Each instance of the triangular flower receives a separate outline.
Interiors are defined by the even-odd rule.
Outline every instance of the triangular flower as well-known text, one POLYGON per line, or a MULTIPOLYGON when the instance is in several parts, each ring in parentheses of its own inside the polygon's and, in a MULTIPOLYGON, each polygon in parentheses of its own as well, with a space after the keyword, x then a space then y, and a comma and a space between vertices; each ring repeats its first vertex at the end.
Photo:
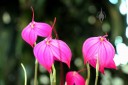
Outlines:
POLYGON ((111 43, 105 38, 107 36, 101 36, 97 37, 93 37, 89 38, 84 42, 82 50, 84 58, 84 61, 85 65, 87 61, 91 66, 93 66, 95 68, 96 68, 97 58, 99 62, 99 71, 103 73, 104 73, 104 68, 111 68, 116 69, 116 67, 115 63, 113 59, 115 55, 115 50, 111 43))
POLYGON ((39 22, 35 22, 34 19, 34 12, 33 15, 32 22, 30 22, 22 31, 22 35, 21 33, 23 40, 24 40, 33 47, 33 46, 37 39, 37 36, 46 37, 50 36, 52 31, 52 29, 50 25, 46 23, 39 22))
POLYGON ((85 82, 84 78, 77 72, 75 71, 71 71, 67 73, 66 76, 66 81, 67 85, 86 85, 85 82))
POLYGON ((51 68, 54 62, 54 60, 57 60, 65 63, 69 66, 67 67, 70 67, 71 55, 72 57, 71 51, 67 44, 61 40, 53 39, 49 37, 45 39, 37 44, 34 48, 34 54, 39 63, 46 69, 50 72, 51 72, 51 68))

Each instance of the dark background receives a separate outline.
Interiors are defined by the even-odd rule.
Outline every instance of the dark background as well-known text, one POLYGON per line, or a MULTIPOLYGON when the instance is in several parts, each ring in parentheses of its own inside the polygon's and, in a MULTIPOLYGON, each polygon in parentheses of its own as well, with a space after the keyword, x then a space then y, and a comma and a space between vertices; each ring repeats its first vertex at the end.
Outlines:
MULTIPOLYGON (((83 64, 82 49, 82 45, 85 40, 90 37, 97 36, 102 36, 106 34, 107 32, 109 41, 116 47, 114 43, 115 41, 116 36, 122 36, 123 40, 123 42, 127 45, 128 40, 125 35, 126 25, 127 27, 126 20, 126 16, 121 15, 119 11, 119 6, 121 2, 119 2, 116 4, 112 4, 107 0, 1 0, 0 3, 0 85, 23 85, 24 83, 24 78, 23 71, 20 64, 23 63, 26 68, 28 77, 28 84, 26 85, 33 85, 34 72, 34 68, 35 58, 31 46, 22 40, 21 33, 22 29, 30 22, 32 18, 31 5, 34 9, 35 13, 35 21, 42 22, 50 23, 53 22, 55 16, 57 19, 57 23, 56 21, 55 27, 58 33, 60 39, 64 41, 68 44, 72 51, 73 57, 72 55, 71 67, 69 70, 65 64, 63 64, 64 68, 64 78, 67 71, 74 70, 78 71, 86 67, 83 64), (103 12, 106 17, 101 24, 98 18, 98 15, 101 10, 102 7, 103 12)), ((117 85, 113 83, 119 81, 124 83, 122 84, 117 84, 120 85, 128 85, 127 76, 128 78, 128 72, 124 73, 121 66, 118 66, 118 70, 105 70, 107 71, 105 75, 100 74, 99 77, 98 85, 117 85), (108 84, 106 83, 104 82, 108 82, 108 84)), ((49 85, 48 83, 46 84, 44 79, 50 78, 49 77, 49 75, 47 71, 46 71, 42 68, 41 67, 38 71, 38 80, 39 85, 49 85)), ((57 71, 57 85, 59 85, 60 80, 59 76, 60 72, 60 67, 59 62, 55 62, 55 66, 57 71)), ((91 67, 91 76, 90 85, 94 85, 95 75, 95 69, 91 67)), ((85 70, 81 72, 81 74, 85 79, 86 76, 86 70, 85 70)))

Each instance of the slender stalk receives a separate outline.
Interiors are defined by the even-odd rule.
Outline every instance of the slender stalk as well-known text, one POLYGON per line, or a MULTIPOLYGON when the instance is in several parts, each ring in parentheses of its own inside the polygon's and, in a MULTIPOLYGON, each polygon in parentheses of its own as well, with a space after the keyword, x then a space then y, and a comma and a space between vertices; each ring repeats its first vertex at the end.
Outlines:
POLYGON ((50 76, 50 85, 52 85, 53 78, 52 73, 51 71, 50 76))
POLYGON ((54 27, 56 22, 56 18, 55 16, 54 21, 52 27, 53 31, 55 35, 56 39, 59 39, 58 35, 55 28, 54 27))
POLYGON ((63 71, 64 71, 62 62, 60 62, 60 85, 64 85, 64 78, 63 71))
POLYGON ((35 60, 35 68, 34 81, 34 85, 37 85, 37 76, 38 66, 38 62, 39 61, 35 60))
MULTIPOLYGON (((64 82, 63 79, 64 81, 63 76, 63 65, 61 61, 60 63, 60 71, 61 69, 60 74, 60 85, 64 85, 64 82)), ((56 18, 55 16, 54 21, 52 27, 53 31, 55 35, 55 38, 58 40, 59 38, 59 37, 55 28, 54 27, 56 22, 56 18)), ((60 60, 61 58, 61 53, 60 49, 59 49, 60 55, 60 60)), ((58 46, 60 47, 59 41, 58 43, 58 46)))
POLYGON ((55 16, 54 21, 52 25, 52 28, 53 30, 56 22, 56 18, 55 16))
POLYGON ((54 66, 55 65, 52 65, 53 73, 53 85, 56 85, 56 70, 54 66))
POLYGON ((32 21, 34 21, 34 10, 32 6, 31 5, 32 15, 32 21))
POLYGON ((96 76, 95 83, 95 85, 97 85, 98 81, 98 76, 96 76))
POLYGON ((99 71, 99 61, 98 57, 97 57, 96 70, 96 76, 95 81, 95 85, 97 85, 98 81, 99 71))
POLYGON ((86 85, 89 85, 90 77, 90 67, 88 63, 87 64, 87 76, 86 85))
POLYGON ((52 65, 52 72, 50 74, 50 84, 52 85, 56 85, 56 71, 54 65, 52 65))
POLYGON ((27 73, 25 68, 23 64, 21 63, 22 68, 23 68, 25 81, 24 80, 24 85, 27 85, 27 73))

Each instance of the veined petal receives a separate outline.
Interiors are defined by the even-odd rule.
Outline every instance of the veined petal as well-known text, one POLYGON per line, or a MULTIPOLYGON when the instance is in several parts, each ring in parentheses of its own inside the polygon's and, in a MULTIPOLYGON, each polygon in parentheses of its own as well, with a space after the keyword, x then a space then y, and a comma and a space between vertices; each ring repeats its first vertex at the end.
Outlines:
POLYGON ((47 36, 51 35, 52 31, 52 29, 50 25, 46 23, 36 22, 35 21, 35 26, 34 27, 37 34, 38 35, 42 37, 49 37, 47 36))
POLYGON ((98 60, 94 59, 92 59, 88 61, 89 63, 92 67, 96 68, 96 61, 98 60))
POLYGON ((56 59, 67 64, 68 66, 69 67, 70 67, 70 63, 72 55, 71 51, 67 44, 64 42, 60 40, 52 39, 51 45, 51 49, 53 54, 56 59))
MULTIPOLYGON (((92 59, 88 61, 91 66, 95 68, 96 68, 97 59, 96 61, 96 59, 92 59)), ((101 64, 99 64, 99 71, 104 74, 104 66, 101 64)))
POLYGON ((108 68, 117 69, 116 65, 114 61, 115 60, 112 60, 108 63, 107 63, 105 67, 108 68))
POLYGON ((51 26, 45 23, 37 22, 33 21, 27 25, 23 30, 22 33, 22 37, 26 42, 32 46, 34 46, 32 45, 36 42, 37 36, 37 35, 43 37, 47 37, 51 35, 52 31, 52 30, 51 26))
POLYGON ((116 66, 114 61, 113 60, 113 59, 115 55, 115 50, 113 46, 112 47, 111 43, 109 43, 108 41, 103 43, 106 53, 106 57, 105 62, 106 60, 105 65, 106 68, 111 68, 116 69, 116 66))
POLYGON ((32 30, 30 26, 31 22, 29 25, 24 28, 21 34, 22 37, 24 41, 25 41, 33 47, 34 43, 36 42, 37 36, 33 29, 32 30))
POLYGON ((98 45, 93 44, 95 45, 91 45, 93 46, 89 48, 91 49, 88 49, 88 54, 87 52, 88 60, 94 59, 98 59, 97 58, 99 54, 99 48, 100 44, 99 43, 95 43, 98 45))
POLYGON ((100 46, 97 45, 99 42, 97 37, 93 37, 88 39, 84 42, 82 50, 84 58, 84 62, 85 64, 88 60, 93 59, 94 56, 94 59, 97 53, 97 48, 100 46))
POLYGON ((99 69, 100 72, 104 74, 104 69, 105 67, 100 64, 99 69))
POLYGON ((51 68, 54 62, 53 58, 53 54, 51 53, 50 48, 45 42, 46 41, 43 41, 39 43, 34 47, 34 54, 40 65, 41 64, 46 70, 47 68, 48 72, 51 72, 51 68))
POLYGON ((67 85, 85 85, 85 81, 83 77, 77 72, 75 71, 71 71, 66 74, 66 79, 67 85))
POLYGON ((82 51, 83 51, 84 60, 85 64, 86 62, 90 62, 88 63, 95 68, 96 68, 96 62, 98 57, 99 63, 99 71, 103 73, 104 73, 104 68, 112 68, 116 69, 116 66, 113 60, 115 54, 115 50, 111 43, 107 41, 107 40, 104 35, 102 38, 101 36, 97 37, 93 37, 88 39, 84 42, 82 51))
POLYGON ((99 65, 99 71, 103 73, 104 73, 104 69, 107 56, 106 51, 103 45, 103 42, 100 42, 99 52, 98 53, 99 65))
MULTIPOLYGON (((115 54, 115 50, 113 46, 111 45, 112 44, 107 41, 106 40, 103 44, 106 51, 107 57, 108 55, 107 59, 108 61, 114 58, 115 54)), ((106 61, 106 63, 107 63, 107 62, 106 61)))

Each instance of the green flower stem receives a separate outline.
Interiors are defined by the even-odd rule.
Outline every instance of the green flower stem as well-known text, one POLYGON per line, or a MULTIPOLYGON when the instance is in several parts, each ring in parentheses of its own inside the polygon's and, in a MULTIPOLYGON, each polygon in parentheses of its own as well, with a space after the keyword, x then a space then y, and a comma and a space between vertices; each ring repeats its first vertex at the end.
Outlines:
POLYGON ((21 63, 22 68, 23 68, 25 81, 24 80, 24 85, 27 85, 27 73, 25 68, 23 64, 21 63))
POLYGON ((34 81, 34 85, 37 85, 37 76, 38 66, 38 62, 39 61, 35 60, 35 68, 34 81))
POLYGON ((53 79, 54 85, 56 85, 56 70, 54 65, 52 65, 53 73, 54 81, 53 79))
POLYGON ((90 67, 88 63, 87 64, 87 74, 86 85, 89 85, 90 77, 90 67))
POLYGON ((99 61, 98 57, 97 57, 96 70, 96 76, 95 81, 95 85, 97 85, 98 81, 99 71, 99 61))
POLYGON ((50 85, 52 85, 53 76, 52 75, 52 71, 50 74, 50 85))
POLYGON ((52 66, 52 71, 54 71, 50 73, 50 81, 51 85, 56 85, 56 70, 53 64, 52 66))

